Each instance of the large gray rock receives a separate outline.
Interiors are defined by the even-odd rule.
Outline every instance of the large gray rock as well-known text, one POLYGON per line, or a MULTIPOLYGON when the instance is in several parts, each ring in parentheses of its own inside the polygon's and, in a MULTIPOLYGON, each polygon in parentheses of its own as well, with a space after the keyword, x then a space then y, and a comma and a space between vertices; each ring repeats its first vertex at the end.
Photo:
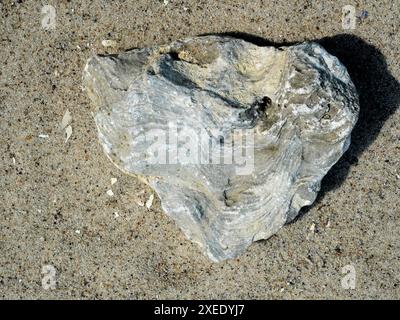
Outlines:
POLYGON ((173 218, 189 239, 197 243, 212 260, 217 261, 237 257, 254 241, 268 238, 296 216, 302 207, 313 203, 320 188, 321 179, 349 147, 351 131, 357 120, 359 108, 356 90, 344 66, 316 43, 305 43, 288 47, 260 47, 242 40, 226 37, 204 36, 174 42, 169 45, 133 50, 116 55, 96 56, 90 59, 85 67, 83 79, 84 86, 95 107, 94 115, 100 141, 106 154, 117 167, 129 174, 134 174, 146 182, 157 192, 165 212, 173 218))

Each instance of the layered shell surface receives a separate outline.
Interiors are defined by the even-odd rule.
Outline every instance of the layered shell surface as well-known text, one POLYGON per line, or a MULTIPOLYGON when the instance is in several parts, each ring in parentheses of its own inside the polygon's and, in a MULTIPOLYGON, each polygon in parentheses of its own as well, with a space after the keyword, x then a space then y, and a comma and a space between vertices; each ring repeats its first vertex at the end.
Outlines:
POLYGON ((210 259, 218 261, 237 257, 245 251, 254 240, 266 239, 275 233, 286 223, 294 219, 302 207, 312 204, 320 188, 321 180, 347 149, 350 143, 350 134, 357 120, 359 109, 357 92, 345 67, 319 45, 311 42, 285 47, 263 47, 232 37, 204 36, 177 41, 167 45, 141 49, 134 49, 117 55, 95 56, 88 61, 83 74, 84 88, 94 105, 94 115, 100 142, 110 160, 124 172, 136 175, 150 185, 158 194, 164 211, 173 218, 188 238, 197 243, 210 259))

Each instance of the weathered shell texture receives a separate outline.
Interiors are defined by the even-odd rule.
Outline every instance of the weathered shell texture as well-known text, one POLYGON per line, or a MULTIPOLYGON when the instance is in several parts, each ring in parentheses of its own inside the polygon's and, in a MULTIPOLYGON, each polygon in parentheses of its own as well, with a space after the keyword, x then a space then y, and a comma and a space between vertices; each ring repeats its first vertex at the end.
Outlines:
MULTIPOLYGON (((158 194, 164 211, 173 218, 189 239, 199 244, 211 260, 218 261, 238 257, 254 241, 266 239, 275 233, 286 223, 294 219, 302 207, 312 204, 320 188, 320 181, 347 149, 350 142, 350 133, 357 120, 359 109, 357 92, 344 66, 318 44, 310 42, 286 47, 261 47, 245 41, 229 37, 203 36, 174 42, 168 45, 132 50, 116 55, 96 56, 88 60, 83 77, 84 86, 95 107, 94 115, 100 141, 106 154, 117 167, 146 181, 158 194), (185 128, 200 129, 209 133, 208 150, 213 155, 221 151, 217 143, 233 151, 236 147, 226 141, 233 141, 234 130, 247 130, 253 134, 250 142, 241 147, 248 162, 243 167, 233 162, 197 163, 190 152, 179 155, 187 161, 163 163, 148 156, 155 140, 148 139, 149 133, 171 131, 171 123, 185 128), (211 128, 218 129, 218 134, 213 134, 211 128)), ((171 137, 157 146, 164 151, 176 151, 176 145, 171 137)), ((179 143, 202 147, 203 139, 190 139, 179 143)))

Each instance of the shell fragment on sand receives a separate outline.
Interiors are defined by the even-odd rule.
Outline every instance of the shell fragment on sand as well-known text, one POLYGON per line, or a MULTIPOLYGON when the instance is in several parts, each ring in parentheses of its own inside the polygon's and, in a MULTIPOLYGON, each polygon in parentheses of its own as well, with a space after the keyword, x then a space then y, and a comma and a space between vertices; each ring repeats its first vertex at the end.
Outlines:
POLYGON ((150 185, 158 194, 163 210, 173 218, 189 239, 199 244, 211 260, 218 261, 237 257, 245 251, 252 242, 270 237, 286 223, 294 219, 302 207, 313 203, 320 188, 321 180, 347 149, 350 142, 350 134, 357 120, 359 109, 357 92, 344 66, 317 44, 309 42, 286 47, 261 47, 245 41, 229 37, 205 36, 177 41, 167 45, 128 51, 117 55, 96 56, 88 60, 83 76, 84 88, 95 106, 94 115, 100 142, 110 160, 124 172, 136 175, 150 185))

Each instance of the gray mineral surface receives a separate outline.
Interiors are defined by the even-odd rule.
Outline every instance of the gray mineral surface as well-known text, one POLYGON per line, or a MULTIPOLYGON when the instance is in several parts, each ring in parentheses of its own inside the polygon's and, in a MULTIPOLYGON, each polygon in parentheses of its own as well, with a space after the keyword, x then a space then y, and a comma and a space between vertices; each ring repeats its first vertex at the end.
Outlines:
POLYGON ((284 47, 258 46, 240 39, 218 36, 203 36, 176 41, 166 45, 137 49, 114 55, 95 56, 87 61, 83 76, 84 88, 95 106, 93 113, 97 127, 100 142, 109 159, 124 172, 137 176, 151 186, 158 194, 163 210, 173 218, 188 238, 197 243, 211 260, 220 261, 238 257, 255 241, 271 237, 286 223, 293 220, 298 214, 300 209, 313 203, 320 188, 321 180, 349 147, 351 132, 357 120, 359 109, 358 95, 346 69, 339 60, 316 43, 308 42, 284 47))

